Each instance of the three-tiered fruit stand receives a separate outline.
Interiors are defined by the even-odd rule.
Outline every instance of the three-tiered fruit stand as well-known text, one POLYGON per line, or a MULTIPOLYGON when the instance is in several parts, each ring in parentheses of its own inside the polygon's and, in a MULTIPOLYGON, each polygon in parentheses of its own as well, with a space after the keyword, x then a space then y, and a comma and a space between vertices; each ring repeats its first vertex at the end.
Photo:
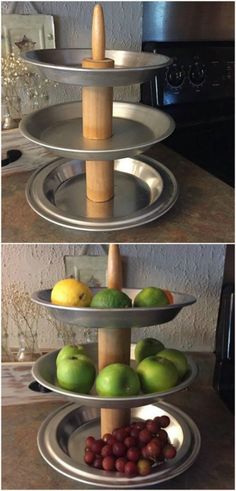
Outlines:
MULTIPOLYGON (((62 389, 56 383, 56 359, 58 351, 43 355, 33 366, 33 377, 43 386, 71 400, 67 405, 60 408, 44 421, 38 433, 38 446, 41 454, 48 464, 61 473, 73 479, 97 486, 112 488, 141 488, 170 479, 180 474, 190 467, 197 456, 200 446, 200 434, 195 424, 187 415, 177 408, 163 401, 159 402, 165 396, 188 387, 197 375, 197 367, 190 357, 188 357, 189 370, 180 384, 166 391, 127 397, 100 397, 94 392, 87 394, 80 394, 62 389), (174 460, 165 461, 153 468, 150 475, 129 478, 120 473, 108 472, 87 466, 83 460, 85 440, 90 434, 98 438, 102 435, 120 426, 129 424, 130 418, 143 420, 167 414, 171 421, 168 431, 169 438, 178 450, 174 460)), ((171 321, 183 307, 193 304, 196 300, 190 295, 173 292, 173 303, 163 307, 153 308, 106 309, 61 307, 52 304, 50 300, 51 290, 43 290, 33 294, 32 299, 40 305, 47 308, 54 317, 62 322, 83 328, 98 328, 98 344, 86 344, 86 351, 97 364, 99 371, 108 364, 118 362, 135 365, 133 347, 130 343, 131 328, 156 325, 171 321)), ((119 249, 117 245, 110 245, 108 259, 108 287, 121 288, 122 279, 121 275, 119 249)), ((139 290, 134 289, 123 289, 133 300, 139 290)))
POLYGON ((62 157, 38 169, 29 180, 26 191, 27 200, 34 211, 47 220, 64 227, 80 230, 106 231, 124 229, 138 226, 154 220, 166 213, 174 204, 178 195, 178 187, 174 176, 163 164, 149 157, 140 154, 152 146, 168 137, 173 131, 175 127, 173 119, 161 111, 145 105, 125 102, 113 102, 113 87, 140 83, 150 80, 158 70, 170 64, 171 60, 166 56, 140 52, 116 51, 105 50, 105 31, 103 13, 100 5, 96 5, 94 10, 92 32, 92 50, 76 49, 60 49, 31 51, 22 55, 25 61, 38 69, 48 78, 57 82, 82 86, 82 102, 69 102, 44 108, 25 117, 20 124, 21 131, 27 139, 46 148, 57 155, 62 157))

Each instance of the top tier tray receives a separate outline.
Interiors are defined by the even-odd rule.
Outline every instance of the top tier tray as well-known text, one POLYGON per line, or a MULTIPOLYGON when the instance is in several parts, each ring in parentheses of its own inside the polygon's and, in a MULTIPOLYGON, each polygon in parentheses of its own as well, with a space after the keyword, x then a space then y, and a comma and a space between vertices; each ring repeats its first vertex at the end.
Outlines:
MULTIPOLYGON (((42 290, 34 293, 31 297, 33 301, 49 310, 51 315, 61 322, 75 325, 87 328, 119 328, 144 327, 165 323, 173 320, 183 307, 196 303, 196 299, 191 295, 174 292, 171 292, 174 299, 174 303, 163 307, 147 308, 124 308, 108 309, 68 307, 58 306, 51 303, 51 290, 42 290)), ((133 300, 141 289, 121 289, 133 300)), ((93 295, 100 289, 92 289, 93 295)))
POLYGON ((37 66, 44 75, 51 80, 61 83, 85 86, 101 86, 105 87, 122 86, 140 83, 147 81, 153 78, 158 69, 168 66, 172 61, 170 58, 160 54, 113 50, 106 50, 105 53, 106 58, 114 59, 115 64, 115 68, 97 69, 90 69, 82 68, 81 63, 84 58, 91 58, 92 51, 88 49, 46 49, 27 52, 21 55, 25 62, 37 66))

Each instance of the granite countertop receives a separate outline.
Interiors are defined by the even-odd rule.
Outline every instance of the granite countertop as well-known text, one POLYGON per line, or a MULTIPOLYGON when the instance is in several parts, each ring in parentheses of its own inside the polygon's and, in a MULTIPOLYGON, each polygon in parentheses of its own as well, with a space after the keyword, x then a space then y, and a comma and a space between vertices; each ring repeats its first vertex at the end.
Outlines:
MULTIPOLYGON (((175 174, 180 190, 180 195, 175 205, 167 214, 155 221, 145 225, 120 231, 108 232, 94 232, 76 231, 57 226, 45 220, 32 211, 26 201, 25 194, 25 186, 31 172, 19 172, 20 164, 14 171, 8 170, 3 174, 2 185, 2 242, 79 242, 83 243, 130 242, 160 242, 164 243, 185 242, 189 243, 218 242, 230 243, 234 241, 234 190, 229 186, 175 152, 161 144, 157 144, 145 154, 153 157, 161 162, 175 174)), ((38 151, 31 142, 27 158, 34 158, 38 151)), ((48 162, 45 150, 41 157, 41 162, 48 162)), ((22 167, 27 170, 22 154, 21 160, 22 167)), ((51 159, 56 159, 52 154, 51 159)))
MULTIPOLYGON (((219 398, 211 385, 214 357, 209 354, 200 355, 196 353, 192 355, 199 366, 199 375, 195 382, 187 389, 164 399, 186 412, 195 422, 200 430, 202 441, 200 452, 196 460, 190 468, 182 474, 169 481, 152 487, 157 489, 234 489, 234 417, 219 398)), ((19 398, 20 403, 10 404, 9 399, 4 402, 8 404, 3 406, 2 417, 2 489, 96 489, 95 487, 74 481, 59 474, 45 462, 38 452, 36 439, 38 430, 41 424, 48 415, 62 405, 63 401, 59 401, 55 394, 55 402, 49 393, 50 400, 43 401, 43 396, 39 395, 38 403, 35 396, 32 401, 27 401, 27 394, 25 398, 25 405, 19 398)), ((19 372, 15 378, 17 384, 19 384, 19 372)), ((25 384, 27 378, 23 369, 25 384)))

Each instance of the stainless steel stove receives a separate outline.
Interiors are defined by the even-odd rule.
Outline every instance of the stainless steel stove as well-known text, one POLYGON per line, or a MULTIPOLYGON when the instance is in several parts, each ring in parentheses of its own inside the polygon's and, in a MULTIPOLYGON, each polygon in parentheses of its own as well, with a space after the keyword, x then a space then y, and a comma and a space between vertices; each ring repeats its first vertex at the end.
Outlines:
POLYGON ((160 52, 172 58, 172 65, 160 71, 156 77, 142 86, 141 99, 144 104, 149 104, 155 107, 160 107, 173 116, 176 122, 176 130, 173 135, 166 140, 165 144, 232 186, 234 185, 234 46, 232 25, 234 13, 233 2, 201 2, 201 10, 198 2, 144 2, 144 17, 143 50, 150 52, 160 52), (222 16, 224 21, 228 23, 228 31, 222 23, 222 16), (202 27, 196 32, 196 24, 202 27), (211 22, 207 23, 207 18, 211 18, 211 22), (191 29, 194 24, 195 28, 191 29))

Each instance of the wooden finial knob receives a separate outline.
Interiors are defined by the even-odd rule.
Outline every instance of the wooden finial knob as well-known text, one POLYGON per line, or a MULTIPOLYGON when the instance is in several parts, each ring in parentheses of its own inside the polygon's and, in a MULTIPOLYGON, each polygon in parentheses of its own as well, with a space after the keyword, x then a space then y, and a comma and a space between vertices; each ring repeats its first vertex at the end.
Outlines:
POLYGON ((118 244, 110 244, 109 246, 108 259, 107 280, 107 284, 109 288, 122 289, 122 266, 120 253, 118 244))
POLYGON ((97 61, 104 60, 105 56, 105 27, 103 10, 101 4, 96 4, 93 11, 92 30, 92 58, 97 61))

